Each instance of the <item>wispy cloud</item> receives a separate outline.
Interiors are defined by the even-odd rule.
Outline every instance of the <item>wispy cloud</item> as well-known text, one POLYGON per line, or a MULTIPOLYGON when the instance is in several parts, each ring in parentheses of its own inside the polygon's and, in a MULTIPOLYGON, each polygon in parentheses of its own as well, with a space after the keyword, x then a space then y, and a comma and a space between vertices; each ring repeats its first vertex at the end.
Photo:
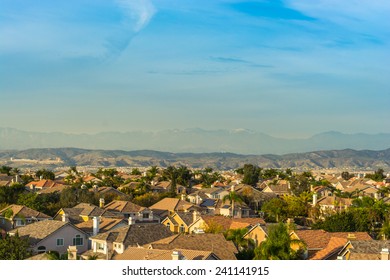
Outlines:
POLYGON ((209 58, 213 61, 214 61, 222 63, 241 64, 246 65, 244 66, 263 68, 271 68, 274 66, 267 64, 261 64, 238 58, 228 57, 215 57, 213 56, 209 58))
POLYGON ((116 0, 116 2, 123 10, 128 19, 124 20, 126 25, 130 23, 132 27, 132 32, 138 32, 147 26, 150 21, 156 12, 157 11, 155 7, 150 0, 116 0), (135 20, 135 24, 133 24, 134 22, 135 20))

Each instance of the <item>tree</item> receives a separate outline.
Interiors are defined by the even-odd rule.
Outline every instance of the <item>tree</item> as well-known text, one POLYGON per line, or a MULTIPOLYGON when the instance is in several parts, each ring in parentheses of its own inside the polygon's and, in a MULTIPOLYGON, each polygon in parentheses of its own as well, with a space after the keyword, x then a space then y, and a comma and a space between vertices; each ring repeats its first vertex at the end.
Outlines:
POLYGON ((266 217, 267 219, 273 221, 271 220, 278 222, 285 218, 287 214, 287 202, 279 198, 273 198, 263 204, 262 208, 261 208, 264 213, 265 211, 266 217))
POLYGON ((4 165, 0 167, 0 173, 2 174, 6 174, 8 176, 12 175, 11 174, 12 167, 6 166, 4 166, 4 165))
POLYGON ((310 190, 311 179, 312 177, 311 173, 304 172, 304 173, 298 175, 292 176, 289 180, 290 184, 290 188, 293 194, 297 196, 304 192, 309 192, 310 190))
POLYGON ((1 239, 1 234, 0 237, 0 259, 3 260, 23 260, 31 256, 31 252, 29 249, 29 244, 28 239, 18 237, 20 236, 16 232, 15 236, 12 236, 6 235, 4 239, 1 239))
POLYGON ((382 169, 378 169, 373 173, 375 174, 366 174, 365 178, 368 178, 378 182, 381 181, 387 177, 384 174, 384 170, 382 169))
POLYGON ((226 232, 225 235, 226 240, 233 241, 233 242, 236 246, 238 249, 238 254, 236 254, 237 259, 248 260, 249 260, 253 259, 254 255, 253 249, 254 245, 254 243, 252 239, 248 239, 244 238, 245 234, 249 231, 248 230, 247 228, 242 228, 240 229, 231 229, 226 232))
POLYGON ((232 217, 234 217, 235 211, 235 203, 242 203, 243 201, 242 197, 234 191, 230 191, 229 194, 225 195, 222 200, 222 201, 224 204, 226 200, 230 200, 229 201, 231 205, 232 211, 232 217))
POLYGON ((52 171, 45 169, 42 169, 38 170, 35 174, 36 177, 48 180, 53 180, 55 179, 55 175, 52 171))
POLYGON ((341 173, 341 177, 345 180, 347 181, 348 180, 354 177, 354 175, 349 173, 350 172, 344 171, 341 173))
POLYGON ((298 250, 296 251, 292 249, 292 245, 297 245, 301 248, 306 246, 302 241, 290 238, 287 225, 280 223, 276 225, 270 226, 268 233, 267 239, 260 244, 254 251, 255 255, 255 259, 260 260, 283 260, 302 259, 303 257, 302 250, 298 250))
POLYGON ((170 188, 169 194, 171 197, 175 197, 177 193, 177 181, 179 174, 178 170, 176 167, 172 166, 168 166, 163 172, 163 175, 170 180, 171 183, 170 188))
POLYGON ((133 168, 130 174, 133 175, 141 175, 142 174, 140 170, 137 168, 133 168))
POLYGON ((261 170, 259 167, 252 164, 245 164, 242 170, 243 177, 242 182, 244 184, 255 186, 258 183, 261 170))

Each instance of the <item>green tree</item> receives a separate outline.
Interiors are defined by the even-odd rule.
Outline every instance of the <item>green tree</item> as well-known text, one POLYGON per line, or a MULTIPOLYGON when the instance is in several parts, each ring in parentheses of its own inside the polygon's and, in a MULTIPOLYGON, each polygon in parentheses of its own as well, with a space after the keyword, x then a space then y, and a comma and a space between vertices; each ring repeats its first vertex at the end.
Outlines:
POLYGON ((384 170, 382 169, 378 169, 372 174, 366 174, 366 176, 365 177, 373 180, 378 182, 381 181, 386 178, 385 173, 384 175, 384 170))
POLYGON ((2 174, 6 174, 8 176, 12 175, 11 174, 12 167, 6 166, 4 166, 4 165, 0 167, 0 173, 2 174))
POLYGON ((243 176, 242 183, 245 184, 254 186, 258 183, 261 170, 259 167, 252 164, 245 164, 243 168, 243 176))
POLYGON ((354 177, 354 175, 349 173, 350 172, 344 171, 341 173, 341 177, 345 180, 347 181, 348 180, 354 177))
POLYGON ((224 204, 226 200, 230 200, 229 201, 231 205, 232 211, 232 217, 234 217, 235 213, 235 203, 242 203, 243 201, 242 197, 234 191, 230 191, 229 194, 225 195, 222 200, 222 201, 224 204))
POLYGON ((290 177, 289 181, 290 183, 290 188, 293 194, 297 196, 304 192, 310 192, 311 177, 311 173, 308 174, 304 172, 304 173, 290 177))
POLYGON ((48 180, 54 180, 55 178, 55 176, 54 172, 51 171, 46 169, 41 169, 39 170, 35 173, 35 175, 36 177, 48 180))
POLYGON ((287 202, 279 198, 273 198, 268 201, 267 201, 263 204, 261 209, 266 215, 267 220, 272 221, 280 222, 281 221, 287 216, 287 206, 288 206, 287 202))
POLYGON ((255 255, 255 259, 260 260, 284 260, 303 259, 303 255, 301 250, 296 251, 292 249, 292 245, 296 244, 302 248, 305 246, 303 242, 299 240, 291 239, 289 234, 287 225, 280 223, 276 225, 270 226, 268 233, 267 239, 260 244, 254 251, 255 255))
POLYGON ((248 239, 244 238, 245 234, 248 232, 248 228, 243 228, 239 229, 231 229, 226 232, 225 235, 226 240, 233 241, 233 242, 236 246, 238 249, 238 254, 236 254, 237 259, 249 260, 253 259, 254 255, 253 246, 254 248, 254 243, 252 239, 248 239))
POLYGON ((6 235, 4 239, 1 239, 1 234, 0 237, 0 259, 3 260, 23 260, 31 256, 31 252, 29 249, 29 244, 28 239, 22 238, 21 239, 17 233, 13 236, 6 235))
POLYGON ((137 168, 133 168, 130 174, 133 175, 141 175, 142 174, 140 170, 137 168))

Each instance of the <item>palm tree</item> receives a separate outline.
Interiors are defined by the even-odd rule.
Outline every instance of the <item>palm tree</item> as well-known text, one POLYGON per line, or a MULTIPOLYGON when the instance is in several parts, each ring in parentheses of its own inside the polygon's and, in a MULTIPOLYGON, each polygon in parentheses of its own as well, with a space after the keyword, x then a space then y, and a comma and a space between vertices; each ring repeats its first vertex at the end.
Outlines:
POLYGON ((226 200, 230 200, 229 201, 231 205, 232 213, 232 217, 234 217, 234 213, 235 207, 234 209, 235 203, 242 203, 243 201, 243 200, 239 194, 238 194, 233 190, 234 191, 230 191, 229 194, 225 195, 222 200, 222 201, 224 204, 226 200))
POLYGON ((266 260, 284 260, 299 259, 303 258, 302 250, 307 246, 300 240, 295 239, 291 239, 289 234, 287 225, 282 223, 277 224, 279 225, 270 226, 268 233, 267 239, 260 244, 255 250, 255 259, 266 260), (294 250, 291 245, 297 245, 301 249, 297 250, 294 250))

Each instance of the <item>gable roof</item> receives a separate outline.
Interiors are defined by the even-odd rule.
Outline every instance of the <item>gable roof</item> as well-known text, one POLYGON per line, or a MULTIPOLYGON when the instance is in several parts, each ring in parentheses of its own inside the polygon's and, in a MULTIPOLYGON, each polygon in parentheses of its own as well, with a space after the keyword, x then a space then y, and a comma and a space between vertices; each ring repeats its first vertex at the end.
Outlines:
POLYGON ((51 217, 43 213, 22 205, 13 204, 1 210, 0 211, 0 215, 4 216, 4 213, 7 211, 12 210, 12 214, 11 219, 13 219, 16 217, 32 218, 43 219, 51 219, 51 217))
POLYGON ((224 216, 217 216, 201 215, 202 218, 206 224, 207 225, 209 225, 214 224, 219 225, 225 230, 249 227, 254 225, 259 224, 265 225, 265 221, 261 218, 235 218, 224 216))
POLYGON ((352 240, 348 242, 351 246, 351 248, 347 249, 350 253, 349 259, 352 260, 377 260, 381 259, 381 250, 384 248, 390 248, 390 240, 352 240))
POLYGON ((101 233, 89 239, 96 240, 104 240, 108 242, 112 242, 123 243, 126 247, 131 246, 139 246, 159 240, 173 235, 173 233, 165 226, 161 224, 137 224, 133 225, 124 226, 104 233, 101 233))
POLYGON ((211 257, 217 258, 211 251, 189 250, 171 250, 151 249, 139 247, 140 248, 133 247, 129 247, 121 254, 116 255, 112 258, 115 260, 172 260, 172 255, 173 251, 180 251, 181 255, 183 256, 185 260, 205 260, 211 257))
POLYGON ((57 231, 63 227, 70 226, 80 231, 80 233, 84 234, 86 233, 71 224, 67 222, 58 221, 54 220, 43 220, 15 229, 11 230, 10 233, 18 233, 20 237, 28 237, 30 245, 34 245, 39 243, 41 241, 57 231))
POLYGON ((175 198, 165 198, 151 206, 149 208, 153 210, 155 209, 160 210, 177 211, 183 211, 187 210, 192 207, 197 206, 189 202, 175 198))
POLYGON ((347 238, 335 237, 331 237, 327 246, 323 249, 314 253, 310 258, 312 260, 323 260, 328 259, 335 255, 339 253, 348 241, 348 239, 347 238))
POLYGON ((365 232, 327 232, 323 230, 295 230, 291 233, 295 233, 298 238, 306 243, 308 250, 319 250, 323 249, 328 246, 331 237, 343 238, 349 240, 347 239, 362 240, 372 240, 371 236, 365 232))
POLYGON ((213 234, 205 233, 203 234, 180 234, 164 239, 154 242, 146 246, 147 248, 169 250, 177 249, 180 250, 184 249, 195 250, 209 251, 213 252, 216 256, 222 260, 236 260, 235 254, 238 252, 235 246, 232 241, 228 241, 224 238, 223 234, 213 234))
POLYGON ((114 211, 116 211, 122 213, 129 213, 138 212, 144 210, 145 208, 129 201, 115 200, 111 202, 104 207, 105 210, 114 211))
POLYGON ((30 187, 32 185, 39 188, 51 188, 60 185, 64 185, 57 182, 56 181, 43 179, 44 180, 34 181, 33 181, 25 185, 26 187, 30 187))
MULTIPOLYGON (((101 218, 99 224, 99 232, 102 233, 106 232, 113 229, 114 228, 122 223, 124 227, 128 224, 121 219, 109 218, 101 218)), ((74 225, 77 227, 87 233, 92 233, 93 231, 93 220, 92 219, 74 225)))

